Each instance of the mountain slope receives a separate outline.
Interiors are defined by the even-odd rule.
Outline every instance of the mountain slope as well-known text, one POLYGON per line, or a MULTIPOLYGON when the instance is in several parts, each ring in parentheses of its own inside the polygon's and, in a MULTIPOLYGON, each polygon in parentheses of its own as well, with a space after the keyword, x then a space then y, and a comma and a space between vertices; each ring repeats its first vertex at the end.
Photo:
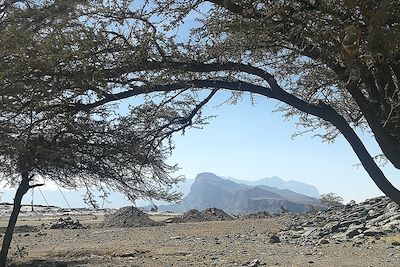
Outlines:
POLYGON ((181 212, 191 209, 196 209, 201 210, 212 207, 220 208, 227 212, 235 214, 242 213, 251 213, 264 210, 272 212, 281 212, 283 208, 287 209, 292 212, 304 212, 309 210, 310 205, 319 206, 319 200, 314 198, 291 191, 287 189, 280 189, 263 185, 256 186, 252 186, 244 184, 240 184, 228 179, 223 179, 211 173, 200 173, 196 178, 188 195, 184 197, 181 203, 163 206, 158 207, 160 210, 167 211, 181 212))
POLYGON ((319 198, 319 193, 318 189, 314 186, 304 183, 292 180, 288 181, 286 181, 278 177, 274 176, 273 177, 269 177, 253 181, 249 181, 241 180, 229 177, 225 178, 235 182, 252 186, 265 185, 270 187, 274 187, 280 189, 288 189, 294 192, 312 197, 317 198, 319 198))

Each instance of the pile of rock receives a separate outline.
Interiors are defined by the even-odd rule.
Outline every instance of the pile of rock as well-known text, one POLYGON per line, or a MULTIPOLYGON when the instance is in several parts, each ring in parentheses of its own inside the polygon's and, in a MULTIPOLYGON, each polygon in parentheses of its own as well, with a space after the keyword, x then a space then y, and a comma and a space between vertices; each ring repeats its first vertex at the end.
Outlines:
POLYGON ((68 218, 59 218, 58 220, 47 225, 43 225, 43 228, 48 229, 81 229, 85 228, 78 220, 74 220, 70 217, 66 217, 68 218))
POLYGON ((361 244, 370 238, 379 238, 387 234, 392 233, 400 232, 400 210, 399 206, 386 197, 377 197, 358 204, 350 204, 337 208, 333 208, 313 214, 301 215, 294 215, 290 223, 287 224, 286 228, 281 231, 277 234, 282 242, 294 243, 303 245, 326 244, 330 242, 340 243, 346 241, 352 241, 357 244, 361 244))
POLYGON ((232 220, 235 219, 222 210, 217 208, 209 208, 202 211, 202 214, 205 221, 223 221, 232 220))
POLYGON ((167 219, 165 222, 168 223, 175 223, 194 222, 198 222, 203 221, 203 217, 201 212, 196 209, 192 209, 188 211, 182 214, 182 215, 167 219))
POLYGON ((192 209, 179 216, 177 216, 173 218, 168 219, 166 222, 171 223, 180 223, 193 222, 214 221, 223 221, 235 219, 229 215, 222 210, 217 208, 209 208, 207 209, 206 209, 201 212, 195 209, 192 209))
POLYGON ((275 214, 270 213, 266 211, 260 211, 253 213, 249 214, 245 214, 240 216, 241 219, 259 219, 270 218, 276 216, 275 214))
POLYGON ((114 213, 105 217, 104 222, 100 225, 103 227, 133 227, 154 226, 158 226, 164 223, 156 222, 150 219, 148 215, 141 210, 133 206, 129 206, 121 208, 114 213))

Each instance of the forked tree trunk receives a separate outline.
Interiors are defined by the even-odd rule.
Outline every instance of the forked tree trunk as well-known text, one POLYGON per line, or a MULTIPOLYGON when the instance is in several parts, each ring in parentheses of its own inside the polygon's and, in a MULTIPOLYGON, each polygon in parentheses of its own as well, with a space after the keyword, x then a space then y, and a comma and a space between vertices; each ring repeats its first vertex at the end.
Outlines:
POLYGON ((3 240, 2 246, 0 254, 0 267, 5 267, 6 265, 8 252, 10 247, 14 230, 21 207, 21 202, 24 195, 28 192, 29 188, 29 177, 28 172, 24 172, 20 175, 22 175, 22 180, 16 192, 14 200, 13 209, 9 221, 3 240))

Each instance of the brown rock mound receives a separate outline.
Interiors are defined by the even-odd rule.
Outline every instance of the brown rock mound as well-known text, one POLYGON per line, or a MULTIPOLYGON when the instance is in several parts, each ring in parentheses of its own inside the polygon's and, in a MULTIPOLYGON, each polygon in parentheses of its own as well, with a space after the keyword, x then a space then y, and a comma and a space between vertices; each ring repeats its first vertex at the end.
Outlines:
POLYGON ((203 215, 205 221, 218 221, 233 220, 234 218, 229 215, 222 210, 217 208, 209 208, 207 209, 202 211, 202 215, 203 215))
POLYGON ((169 219, 168 222, 177 223, 193 222, 197 222, 204 221, 204 220, 203 216, 201 212, 195 209, 192 209, 179 216, 172 218, 169 219))
POLYGON ((233 218, 222 210, 221 209, 213 208, 209 208, 201 212, 195 209, 192 209, 179 216, 169 219, 168 222, 178 223, 193 222, 211 221, 215 221, 232 220, 233 218))
POLYGON ((157 226, 162 225, 162 223, 156 222, 150 219, 146 213, 135 207, 131 206, 127 206, 119 209, 114 213, 106 217, 101 225, 103 227, 134 227, 153 226, 157 226))

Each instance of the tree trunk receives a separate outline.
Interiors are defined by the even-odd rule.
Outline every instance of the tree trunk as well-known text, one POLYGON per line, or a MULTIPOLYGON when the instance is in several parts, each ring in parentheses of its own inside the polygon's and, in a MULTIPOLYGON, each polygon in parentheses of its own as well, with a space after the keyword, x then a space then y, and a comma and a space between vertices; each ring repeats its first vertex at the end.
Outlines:
POLYGON ((351 146, 354 152, 355 152, 364 168, 374 182, 383 193, 400 206, 400 191, 391 184, 382 171, 373 159, 360 139, 344 118, 337 113, 333 108, 325 104, 321 103, 320 106, 325 110, 325 114, 324 119, 330 122, 337 127, 351 146))
POLYGON ((14 230, 21 207, 21 202, 24 195, 28 192, 29 188, 29 177, 28 172, 22 172, 22 180, 16 192, 14 200, 13 209, 9 221, 3 240, 3 242, 0 254, 0 267, 5 267, 6 265, 8 252, 10 247, 14 230))
MULTIPOLYGON (((340 131, 351 146, 366 171, 374 182, 383 193, 400 206, 400 191, 393 186, 373 159, 360 139, 345 119, 330 106, 322 102, 321 102, 316 106, 310 104, 286 92, 276 85, 274 89, 276 90, 263 90, 257 91, 255 86, 246 90, 279 100, 306 113, 311 114, 331 123, 340 131)), ((243 86, 242 82, 241 86, 243 86)))
POLYGON ((368 124, 374 135, 375 139, 379 145, 382 151, 387 158, 393 165, 395 168, 400 169, 400 143, 396 139, 396 137, 392 136, 383 126, 379 120, 377 116, 377 112, 365 97, 361 91, 356 87, 349 87, 349 91, 355 101, 361 110, 368 124))

